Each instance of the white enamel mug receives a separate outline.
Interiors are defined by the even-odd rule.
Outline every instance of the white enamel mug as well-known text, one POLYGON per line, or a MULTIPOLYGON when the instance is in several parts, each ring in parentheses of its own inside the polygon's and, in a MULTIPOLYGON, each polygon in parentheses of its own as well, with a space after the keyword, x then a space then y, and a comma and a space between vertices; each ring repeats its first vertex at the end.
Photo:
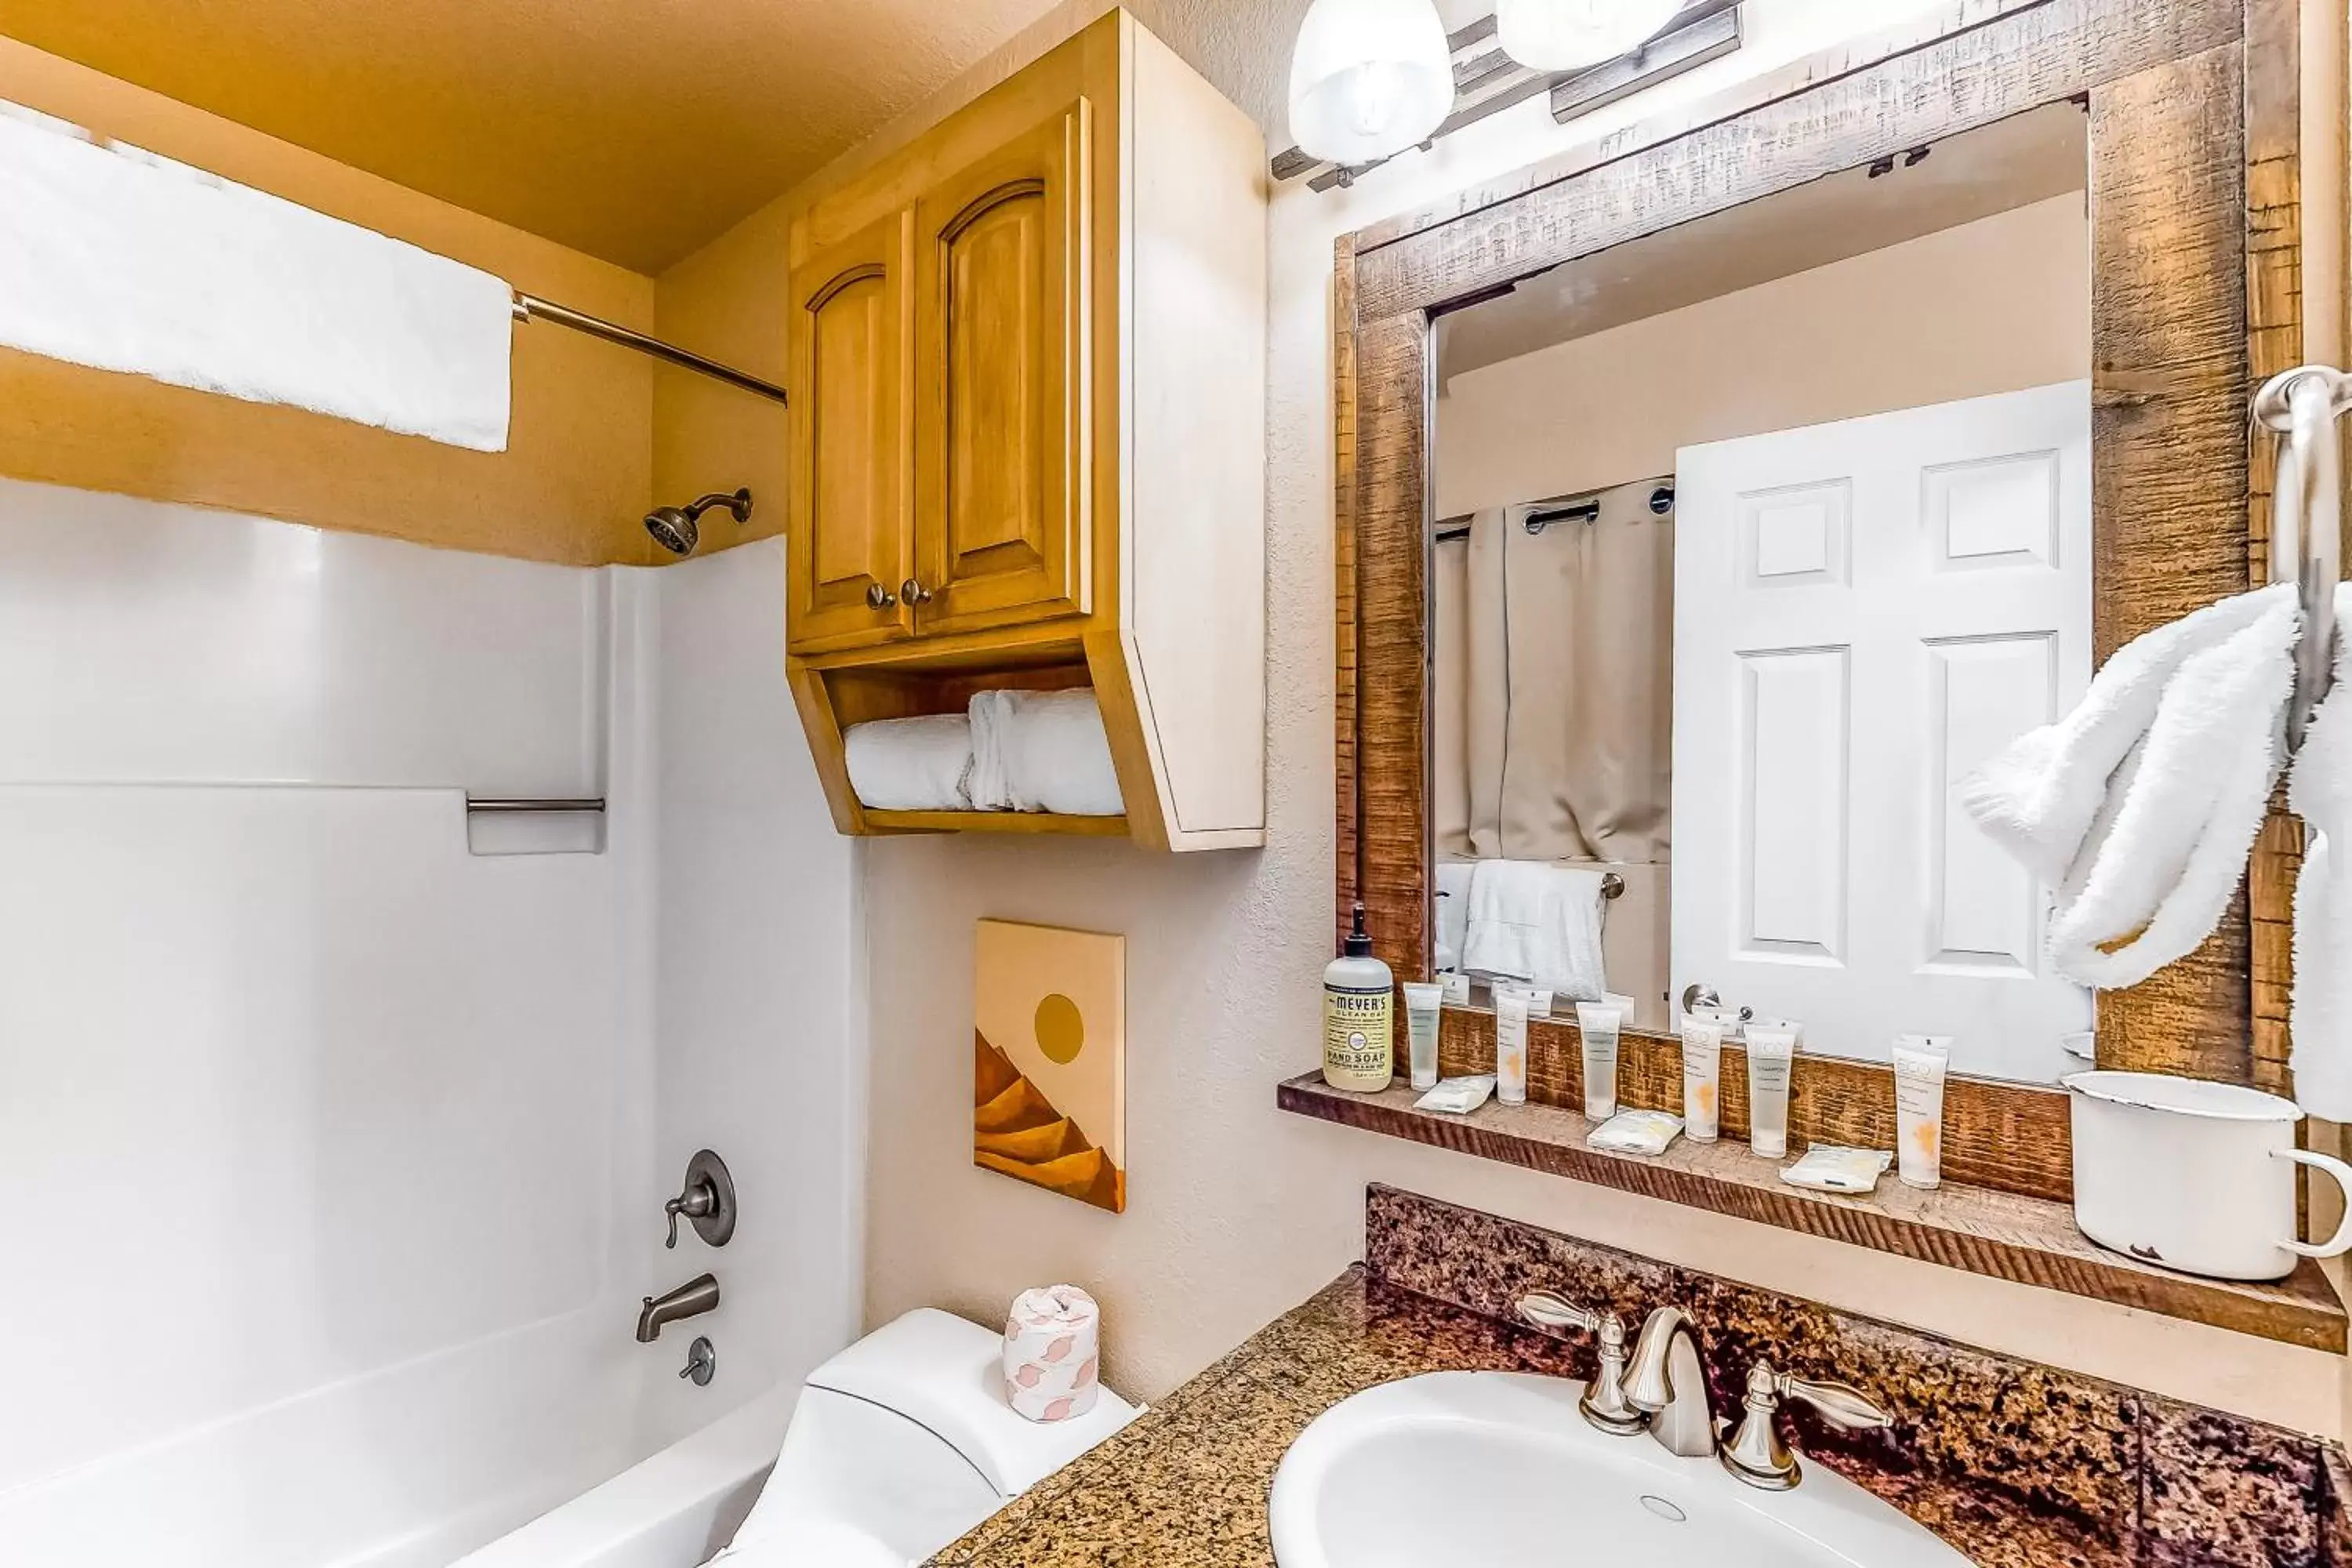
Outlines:
POLYGON ((2304 1114, 2294 1103, 2260 1090, 2230 1084, 2150 1073, 2098 1070, 2069 1075, 2075 1215, 2079 1229, 2099 1244, 2151 1263, 2215 1279, 2272 1280, 2292 1273, 2299 1258, 2328 1258, 2352 1250, 2352 1167, 2335 1158, 2294 1147, 2294 1129, 2304 1114), (2347 1218, 2326 1243, 2298 1241, 2294 1166, 2298 1163, 2324 1171, 2347 1192, 2347 1218))

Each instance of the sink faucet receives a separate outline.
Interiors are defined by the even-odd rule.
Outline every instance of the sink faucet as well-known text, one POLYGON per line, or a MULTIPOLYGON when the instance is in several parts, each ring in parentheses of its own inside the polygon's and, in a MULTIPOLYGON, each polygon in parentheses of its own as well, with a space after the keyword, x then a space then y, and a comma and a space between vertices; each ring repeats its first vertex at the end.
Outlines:
POLYGON ((1672 1453, 1684 1458, 1703 1458, 1716 1452, 1717 1436, 1704 1370, 1689 1320, 1680 1308, 1664 1305, 1650 1312, 1635 1342, 1624 1382, 1623 1398, 1634 1409, 1647 1413, 1649 1433, 1672 1453))
POLYGON ((635 1331, 635 1339, 642 1343, 654 1342, 667 1324, 711 1311, 719 1305, 720 1295, 719 1284, 712 1275, 706 1273, 658 1298, 645 1297, 635 1331))
POLYGON ((1759 1362, 1750 1371, 1744 1404, 1746 1414, 1733 1439, 1719 1451, 1722 1463, 1737 1479, 1765 1490, 1784 1490, 1797 1486, 1801 1475, 1797 1461, 1778 1433, 1774 1419, 1780 1398, 1791 1396, 1811 1405, 1832 1426, 1847 1431, 1892 1426, 1892 1416, 1849 1384, 1803 1380, 1776 1372, 1768 1363, 1759 1362))

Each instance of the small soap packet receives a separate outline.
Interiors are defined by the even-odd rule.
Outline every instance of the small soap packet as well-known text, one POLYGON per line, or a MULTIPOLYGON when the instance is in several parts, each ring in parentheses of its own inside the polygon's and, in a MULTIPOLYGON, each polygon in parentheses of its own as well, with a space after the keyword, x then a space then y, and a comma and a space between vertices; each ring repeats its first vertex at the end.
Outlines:
POLYGON ((1443 1005, 1467 1006, 1471 999, 1471 983, 1469 975, 1459 971, 1449 971, 1442 973, 1439 978, 1443 989, 1441 1001, 1443 1005))
POLYGON ((1683 1120, 1665 1111, 1645 1110, 1622 1111, 1593 1130, 1587 1138, 1588 1145, 1596 1149, 1648 1155, 1662 1154, 1684 1130, 1683 1120))
POLYGON ((1415 1101, 1415 1109, 1454 1114, 1468 1114, 1484 1105, 1495 1089, 1496 1079, 1492 1074, 1444 1079, 1415 1101))
POLYGON ((1891 1151, 1859 1149, 1830 1145, 1813 1145, 1801 1159, 1780 1172, 1780 1180, 1790 1184, 1837 1194, 1856 1194, 1871 1193, 1895 1159, 1891 1151))

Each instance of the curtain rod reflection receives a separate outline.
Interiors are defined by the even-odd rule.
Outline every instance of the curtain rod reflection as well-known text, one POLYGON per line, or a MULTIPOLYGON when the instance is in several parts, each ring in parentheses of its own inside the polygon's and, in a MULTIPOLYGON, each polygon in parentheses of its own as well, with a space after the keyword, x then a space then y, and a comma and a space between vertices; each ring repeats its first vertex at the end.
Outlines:
MULTIPOLYGON (((1550 525, 1567 521, 1591 524, 1598 520, 1601 503, 1597 493, 1574 496, 1557 496, 1528 503, 1532 508, 1524 520, 1525 530, 1531 536, 1540 536, 1550 525)), ((1475 514, 1465 513, 1442 519, 1433 526, 1433 542, 1442 542, 1468 536, 1475 514)), ((1660 485, 1651 497, 1652 513, 1662 516, 1672 508, 1675 491, 1670 485, 1660 485)))

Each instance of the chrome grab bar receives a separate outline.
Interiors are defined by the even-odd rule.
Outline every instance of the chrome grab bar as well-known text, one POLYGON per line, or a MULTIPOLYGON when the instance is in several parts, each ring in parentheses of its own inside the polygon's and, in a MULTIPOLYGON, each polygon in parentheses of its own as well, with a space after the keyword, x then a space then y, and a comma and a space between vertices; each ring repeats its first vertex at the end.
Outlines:
POLYGON ((2296 581, 2304 628, 2296 647, 2294 689, 2286 721, 2289 750, 2300 747, 2313 712, 2331 687, 2336 640, 2335 590, 2340 577, 2341 450, 2334 422, 2352 406, 2352 376, 2328 367, 2306 364, 2273 377, 2256 393, 2251 406, 2251 422, 2283 435, 2278 446, 2271 536, 2270 574, 2272 582, 2296 581))

